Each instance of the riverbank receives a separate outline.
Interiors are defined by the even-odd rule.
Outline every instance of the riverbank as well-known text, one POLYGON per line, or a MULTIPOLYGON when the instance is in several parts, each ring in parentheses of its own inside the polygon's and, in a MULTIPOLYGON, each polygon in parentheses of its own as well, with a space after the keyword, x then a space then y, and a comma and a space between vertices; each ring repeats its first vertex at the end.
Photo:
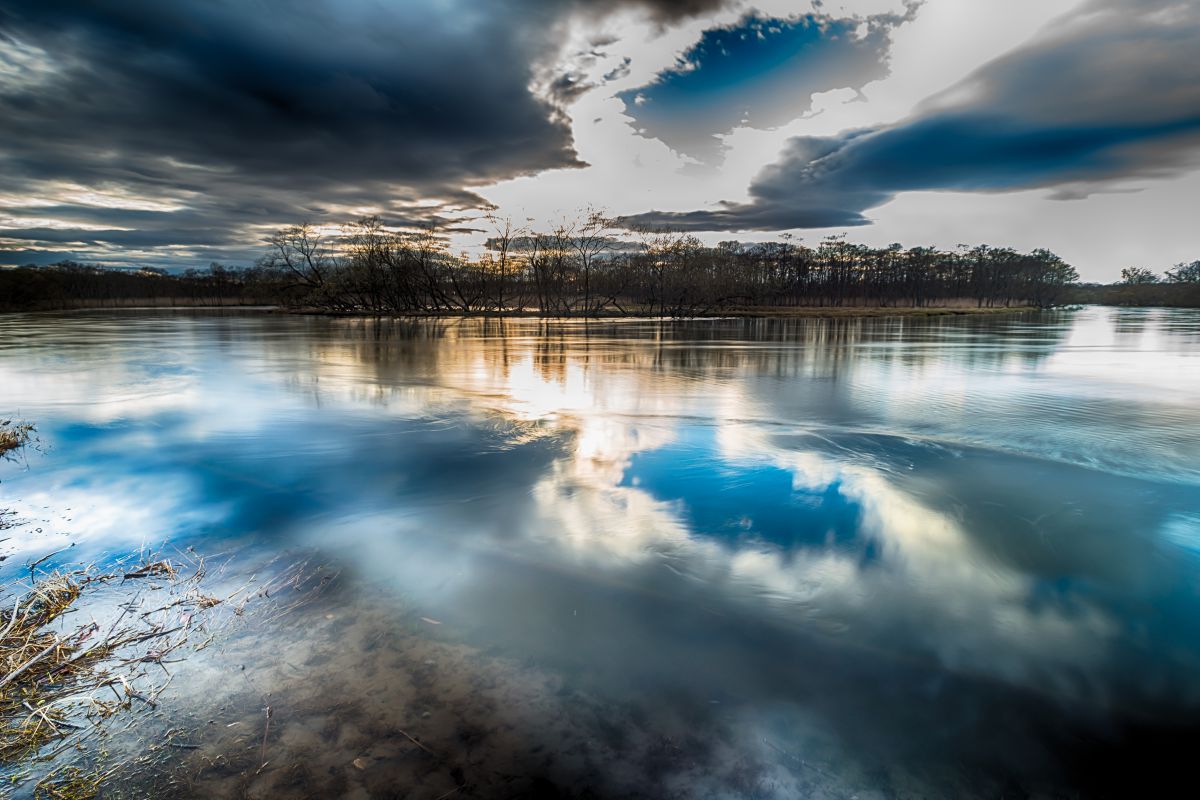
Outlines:
POLYGON ((1121 307, 1145 307, 1200 308, 1200 283, 1190 282, 1156 282, 1141 284, 1082 285, 1073 287, 1070 293, 1070 300, 1077 303, 1121 307))
POLYGON ((730 317, 763 318, 767 317, 804 318, 904 317, 928 317, 1024 313, 1039 310, 1034 306, 992 307, 946 306, 934 307, 907 307, 863 306, 859 307, 780 307, 746 308, 724 313, 710 315, 716 317, 730 317))
POLYGON ((50 308, 19 310, 0 309, 0 313, 60 313, 70 311, 118 310, 122 311, 167 310, 256 312, 354 318, 378 317, 428 319, 475 318, 560 320, 657 319, 682 320, 690 319, 771 318, 836 318, 925 317, 1026 313, 1039 310, 1036 306, 978 307, 971 305, 929 306, 918 307, 904 306, 784 306, 738 307, 676 315, 665 315, 655 312, 610 310, 598 315, 571 314, 561 315, 544 315, 534 310, 413 312, 380 314, 362 311, 334 311, 312 307, 289 307, 254 304, 237 304, 143 303, 131 300, 107 305, 83 305, 67 308, 50 308))
POLYGON ((809 306, 787 307, 766 306, 727 309, 675 316, 655 313, 607 313, 599 315, 543 315, 535 311, 512 311, 500 313, 494 311, 412 312, 401 314, 378 314, 354 311, 334 311, 312 308, 276 309, 279 313, 347 318, 377 318, 447 319, 468 318, 563 320, 661 320, 678 321, 699 319, 832 318, 930 317, 1027 313, 1040 310, 1034 306, 991 307, 953 306, 925 307, 852 306, 833 307, 809 306))

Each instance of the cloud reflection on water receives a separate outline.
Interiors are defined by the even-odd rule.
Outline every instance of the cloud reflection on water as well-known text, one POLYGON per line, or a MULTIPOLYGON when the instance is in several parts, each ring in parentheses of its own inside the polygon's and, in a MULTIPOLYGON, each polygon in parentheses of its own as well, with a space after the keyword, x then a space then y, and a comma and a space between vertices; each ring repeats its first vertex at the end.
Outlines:
POLYGON ((921 738, 933 750, 1035 734, 1005 717, 1004 704, 1042 703, 1086 718, 1150 707, 1190 713, 1200 701, 1194 681, 1200 638, 1189 538, 1197 501, 1200 412, 1177 401, 1194 384, 1197 317, 1164 313, 1139 317, 1095 310, 1004 319, 724 321, 689 323, 402 322, 241 316, 90 314, 28 318, 22 338, 0 326, 0 405, 40 420, 55 449, 26 474, 7 474, 0 498, 79 509, 67 525, 84 547, 124 548, 147 530, 174 538, 251 535, 265 548, 315 542, 388 582, 467 637, 588 677, 614 695, 676 691, 705 702, 715 696, 754 711, 784 703, 816 714, 843 739, 903 751, 905 725, 936 726, 921 738), (1182 381, 1156 393, 1163 375, 1182 381))

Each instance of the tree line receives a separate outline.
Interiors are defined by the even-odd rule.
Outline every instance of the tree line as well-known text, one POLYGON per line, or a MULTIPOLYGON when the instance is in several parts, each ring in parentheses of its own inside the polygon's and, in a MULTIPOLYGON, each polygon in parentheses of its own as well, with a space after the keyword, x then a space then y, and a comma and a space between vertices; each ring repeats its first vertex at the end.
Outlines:
POLYGON ((710 247, 691 235, 665 231, 629 231, 598 212, 543 230, 524 229, 507 220, 491 220, 495 231, 478 257, 452 253, 446 237, 436 229, 394 230, 375 217, 364 218, 333 235, 311 225, 292 225, 271 235, 266 252, 252 268, 214 266, 173 274, 158 270, 117 270, 68 262, 47 268, 0 269, 0 308, 48 308, 130 304, 138 300, 167 305, 269 304, 336 312, 380 314, 530 313, 546 316, 644 315, 678 317, 761 309, 801 307, 1052 306, 1070 302, 1078 272, 1054 253, 1041 249, 1027 253, 984 245, 946 250, 924 247, 870 247, 833 235, 809 246, 784 235, 780 241, 761 243, 725 241, 710 247))
POLYGON ((0 311, 49 310, 94 307, 155 306, 278 305, 298 298, 289 295, 285 283, 269 270, 259 267, 239 268, 213 264, 206 270, 190 269, 182 273, 172 273, 156 268, 119 269, 65 260, 49 266, 26 266, 0 269, 0 311))
POLYGON ((653 315, 692 316, 748 308, 814 306, 916 307, 968 303, 981 307, 1032 306, 1048 307, 1062 302, 1078 275, 1074 268, 1046 249, 1025 253, 986 246, 945 251, 931 248, 870 247, 831 235, 812 247, 789 240, 748 244, 730 240, 709 247, 693 236, 671 232, 622 230, 604 216, 595 213, 545 231, 520 230, 507 220, 498 222, 482 256, 475 258, 452 254, 435 230, 393 231, 374 216, 358 221, 339 239, 322 238, 311 225, 292 226, 271 238, 271 252, 259 262, 260 267, 286 277, 308 306, 337 311, 383 313, 481 313, 534 312, 549 316, 653 315))
POLYGON ((1160 274, 1145 267, 1129 267, 1122 270, 1120 282, 1107 285, 1087 284, 1076 287, 1073 293, 1076 302, 1134 306, 1166 306, 1200 308, 1200 260, 1177 264, 1160 274))

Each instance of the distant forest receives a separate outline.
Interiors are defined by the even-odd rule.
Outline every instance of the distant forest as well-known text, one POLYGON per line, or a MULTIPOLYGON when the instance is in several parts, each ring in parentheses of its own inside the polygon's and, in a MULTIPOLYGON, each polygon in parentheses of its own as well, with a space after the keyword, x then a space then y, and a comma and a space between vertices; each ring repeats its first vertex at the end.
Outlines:
POLYGON ((1047 307, 1075 303, 1200 306, 1200 262, 1179 266, 1162 277, 1141 269, 1127 269, 1120 285, 1079 285, 1076 269, 1046 249, 1025 253, 982 245, 950 251, 895 245, 876 249, 831 236, 813 247, 787 241, 750 244, 726 241, 710 247, 691 236, 660 232, 623 235, 599 214, 546 232, 528 232, 500 223, 481 257, 454 256, 438 231, 399 232, 387 229, 376 217, 360 220, 339 236, 324 236, 307 224, 282 229, 271 238, 268 250, 253 267, 212 266, 176 274, 157 269, 119 269, 69 262, 49 266, 0 269, 0 310, 26 310, 147 305, 274 305, 320 311, 379 314, 535 313, 550 316, 650 315, 676 317, 793 307, 1047 307))
POLYGON ((1084 284, 1074 287, 1070 293, 1074 303, 1134 306, 1159 306, 1200 308, 1200 260, 1179 264, 1160 275, 1148 269, 1132 267, 1122 270, 1122 281, 1106 285, 1094 284, 1084 284))

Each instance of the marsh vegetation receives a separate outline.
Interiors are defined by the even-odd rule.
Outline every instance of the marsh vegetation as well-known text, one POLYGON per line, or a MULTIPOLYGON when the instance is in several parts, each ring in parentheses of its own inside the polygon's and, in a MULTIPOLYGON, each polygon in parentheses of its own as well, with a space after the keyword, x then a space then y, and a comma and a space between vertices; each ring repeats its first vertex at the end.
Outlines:
MULTIPOLYGON (((233 558, 226 553, 212 566, 192 548, 170 547, 169 552, 141 552, 86 564, 49 567, 75 546, 69 543, 27 562, 21 571, 6 563, 6 580, 0 584, 0 791, 2 797, 31 797, 37 800, 89 800, 107 788, 109 796, 123 796, 120 790, 139 785, 148 797, 176 791, 171 773, 178 751, 192 751, 202 729, 179 716, 171 706, 177 695, 165 696, 180 670, 188 682, 187 661, 205 651, 223 649, 251 622, 259 636, 267 625, 294 612, 325 590, 334 575, 305 561, 266 564, 248 576, 230 569, 233 558)), ((33 425, 4 422, 0 424, 1 453, 9 457, 32 439, 33 425)), ((0 525, 8 534, 3 540, 39 538, 26 521, 6 512, 0 525)), ((263 732, 264 750, 269 728, 263 732)))
POLYGON ((31 424, 8 419, 9 420, 0 420, 0 458, 11 459, 33 440, 35 432, 35 426, 31 424))

